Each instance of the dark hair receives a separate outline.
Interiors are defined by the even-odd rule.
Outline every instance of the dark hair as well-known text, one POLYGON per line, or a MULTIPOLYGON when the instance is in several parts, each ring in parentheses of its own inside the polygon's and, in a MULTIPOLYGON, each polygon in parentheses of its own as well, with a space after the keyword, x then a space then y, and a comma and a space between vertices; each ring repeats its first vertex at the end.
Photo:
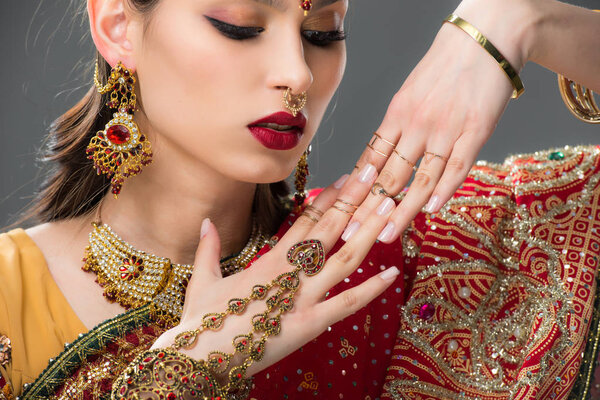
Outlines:
MULTIPOLYGON (((92 137, 108 123, 112 114, 107 106, 108 94, 100 95, 93 84, 85 95, 74 107, 53 122, 50 128, 49 135, 42 159, 43 164, 49 165, 47 176, 41 186, 32 205, 25 214, 23 220, 35 219, 39 222, 49 222, 77 217, 94 211, 110 188, 110 182, 105 175, 97 175, 91 161, 86 156, 86 148, 92 137)), ((267 232, 274 233, 289 210, 289 202, 284 201, 289 195, 289 188, 285 181, 268 184, 258 184, 254 200, 254 210, 260 226, 267 232)), ((133 10, 149 16, 160 0, 128 0, 133 10)), ((110 74, 111 67, 98 52, 95 60, 98 64, 100 82, 105 82, 110 74)))

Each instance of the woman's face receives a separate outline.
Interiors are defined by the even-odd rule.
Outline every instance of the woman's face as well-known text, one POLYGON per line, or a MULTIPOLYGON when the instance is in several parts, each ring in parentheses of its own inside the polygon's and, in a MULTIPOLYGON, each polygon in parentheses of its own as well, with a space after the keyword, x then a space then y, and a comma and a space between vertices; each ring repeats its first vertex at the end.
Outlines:
MULTIPOLYGON (((278 181, 288 176, 311 141, 329 103, 343 76, 346 58, 346 48, 343 40, 331 40, 342 35, 332 31, 343 31, 343 23, 348 5, 348 0, 313 0, 313 9, 306 17, 299 7, 299 0, 162 0, 153 11, 142 34, 132 39, 139 85, 139 98, 142 111, 136 113, 136 119, 153 141, 156 160, 167 156, 200 163, 230 178, 247 182, 265 183, 278 181), (276 112, 288 112, 283 103, 283 92, 288 86, 295 95, 307 91, 307 102, 302 112, 307 121, 298 141, 284 149, 266 145, 253 135, 249 125, 276 112)), ((295 135, 288 131, 277 135, 295 135)))

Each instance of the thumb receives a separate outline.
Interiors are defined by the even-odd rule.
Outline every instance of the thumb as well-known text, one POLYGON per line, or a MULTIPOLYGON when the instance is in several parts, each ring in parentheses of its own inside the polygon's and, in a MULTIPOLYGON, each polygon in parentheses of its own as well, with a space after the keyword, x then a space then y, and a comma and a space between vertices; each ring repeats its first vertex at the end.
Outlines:
POLYGON ((212 282, 222 277, 220 266, 220 256, 221 248, 220 239, 216 228, 209 218, 205 218, 202 223, 199 246, 196 251, 193 271, 190 285, 195 286, 194 281, 197 284, 204 284, 212 282))

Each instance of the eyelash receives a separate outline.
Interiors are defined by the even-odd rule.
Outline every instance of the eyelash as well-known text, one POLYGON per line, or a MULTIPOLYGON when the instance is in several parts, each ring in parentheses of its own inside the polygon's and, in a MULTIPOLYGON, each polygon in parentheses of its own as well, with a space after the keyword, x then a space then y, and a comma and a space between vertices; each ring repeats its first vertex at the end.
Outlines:
MULTIPOLYGON (((256 37, 266 29, 259 27, 243 27, 230 24, 224 22, 207 16, 205 16, 210 23, 224 35, 229 38, 236 40, 244 40, 256 37)), ((307 30, 303 32, 303 36, 311 43, 319 47, 326 47, 336 41, 341 41, 346 39, 346 33, 338 30, 332 31, 321 31, 307 30)))

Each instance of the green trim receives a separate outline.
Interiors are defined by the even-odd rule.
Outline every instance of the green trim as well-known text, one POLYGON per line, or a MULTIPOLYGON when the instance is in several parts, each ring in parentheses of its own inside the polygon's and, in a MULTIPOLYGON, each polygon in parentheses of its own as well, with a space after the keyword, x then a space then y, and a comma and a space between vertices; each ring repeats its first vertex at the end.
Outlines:
POLYGON ((68 379, 72 376, 88 356, 95 354, 104 350, 105 346, 120 337, 133 330, 147 325, 151 322, 149 304, 121 314, 100 324, 90 331, 81 335, 71 344, 65 344, 65 349, 56 359, 52 360, 46 368, 32 384, 25 387, 21 400, 41 400, 53 396, 58 388, 68 379))

